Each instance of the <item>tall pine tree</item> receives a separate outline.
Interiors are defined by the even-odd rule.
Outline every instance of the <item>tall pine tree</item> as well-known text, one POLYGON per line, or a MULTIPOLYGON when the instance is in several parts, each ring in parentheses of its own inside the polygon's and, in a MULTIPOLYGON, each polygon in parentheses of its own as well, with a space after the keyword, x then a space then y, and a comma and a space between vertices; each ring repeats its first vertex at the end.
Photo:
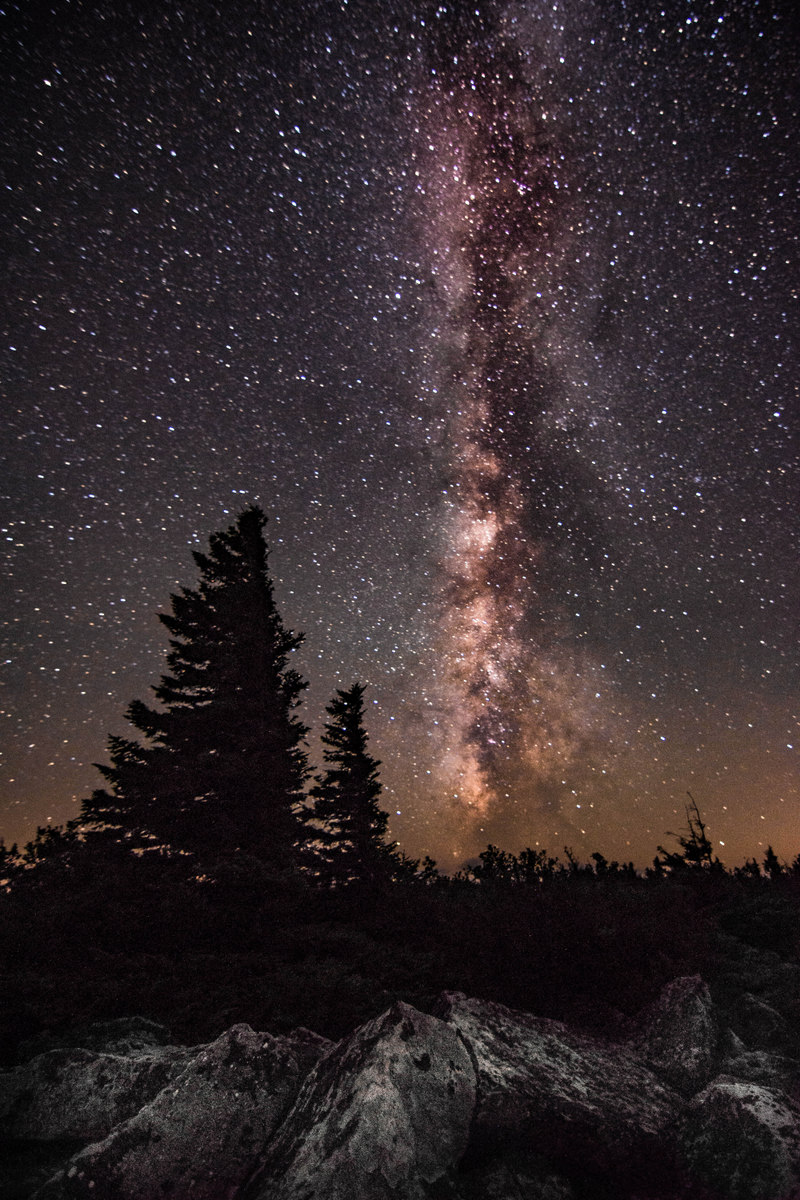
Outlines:
POLYGON ((290 665, 291 656, 304 638, 285 629, 275 604, 264 531, 266 519, 260 508, 250 507, 225 531, 211 535, 208 554, 193 553, 201 576, 199 586, 171 596, 172 614, 158 614, 170 634, 169 671, 154 690, 158 709, 134 700, 125 716, 144 737, 143 742, 114 736, 109 742, 110 765, 97 765, 110 786, 95 792, 83 805, 83 823, 105 830, 110 837, 132 846, 165 846, 177 851, 191 851, 203 861, 240 850, 267 861, 287 861, 301 831, 296 812, 309 771, 303 743, 308 729, 295 714, 306 683, 290 665))
POLYGON ((312 818, 316 825, 317 869, 323 880, 338 884, 357 882, 372 883, 391 877, 401 858, 394 845, 384 842, 389 816, 379 806, 378 801, 382 790, 378 772, 380 763, 367 752, 368 736, 364 728, 363 685, 355 683, 348 691, 338 690, 327 710, 329 717, 322 739, 326 769, 309 792, 313 801, 312 818))

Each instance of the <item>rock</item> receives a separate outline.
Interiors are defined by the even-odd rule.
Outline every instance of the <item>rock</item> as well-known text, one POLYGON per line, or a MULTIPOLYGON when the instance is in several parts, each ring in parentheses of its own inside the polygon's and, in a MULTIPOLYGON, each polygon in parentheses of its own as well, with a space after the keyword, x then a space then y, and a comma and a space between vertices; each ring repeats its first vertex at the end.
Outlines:
POLYGON ((789 1039, 788 1027, 784 1017, 769 1003, 749 993, 745 993, 737 999, 732 1014, 732 1020, 736 1031, 747 1046, 757 1049, 770 1050, 783 1047, 789 1039))
POLYGON ((285 1039, 295 1054, 303 1074, 307 1074, 323 1056, 333 1049, 336 1043, 303 1027, 298 1027, 287 1034, 285 1039))
POLYGON ((763 999, 783 1013, 797 1014, 798 1006, 798 997, 800 997, 800 965, 793 962, 782 962, 764 992, 763 999))
POLYGON ((715 1073, 722 1047, 722 1032, 716 1016, 708 987, 699 975, 677 978, 667 985, 645 1016, 644 1028, 631 1044, 651 1069, 683 1095, 691 1096, 707 1083, 715 1073))
POLYGON ((726 1027, 723 1032, 721 1044, 721 1049, 723 1060, 728 1057, 734 1057, 747 1052, 747 1047, 738 1035, 730 1027, 726 1027))
POLYGON ((501 1151, 524 1144, 549 1159, 570 1178, 575 1177, 575 1167, 586 1180, 607 1178, 621 1187, 648 1184, 654 1176, 668 1181, 672 1169, 671 1135, 686 1105, 678 1094, 662 1082, 628 1049, 570 1031, 562 1023, 511 1010, 499 1004, 469 999, 458 993, 445 993, 439 1010, 464 1038, 475 1063, 478 1085, 478 1101, 471 1139, 471 1154, 497 1155, 501 1151))
POLYGON ((705 1187, 722 1200, 797 1200, 800 1195, 800 1106, 775 1089, 720 1076, 694 1098, 689 1109, 680 1146, 689 1188, 705 1187))
POLYGON ((10 1138, 49 1141, 69 1139, 93 1141, 103 1138, 120 1122, 132 1116, 176 1076, 197 1053, 197 1048, 175 1047, 150 1047, 156 1052, 123 1056, 78 1048, 51 1050, 0 1076, 0 1115, 4 1120, 5 1135, 10 1138))
POLYGON ((169 1030, 162 1025, 146 1018, 134 1016, 76 1026, 59 1033, 47 1031, 27 1040, 20 1045, 17 1052, 17 1061, 21 1063, 53 1049, 70 1049, 79 1048, 100 1053, 123 1055, 138 1053, 154 1053, 159 1048, 170 1047, 171 1039, 169 1030))
POLYGON ((25 1196, 41 1181, 45 1161, 55 1173, 34 1195, 40 1200, 313 1200, 609 1200, 667 1200, 800 1200, 800 1103, 791 1098, 800 1070, 791 1050, 752 1048, 742 1038, 748 1013, 764 1040, 784 1043, 789 1022, 762 998, 737 994, 730 1010, 735 1029, 722 1027, 704 982, 697 976, 673 981, 638 1025, 638 1032, 622 1044, 577 1032, 561 1023, 447 992, 433 1016, 400 1003, 335 1045, 303 1028, 278 1039, 237 1024, 207 1047, 179 1047, 163 1044, 164 1031, 135 1024, 78 1035, 92 1045, 50 1049, 0 1078, 0 1110, 22 1156, 14 1169, 31 1180, 25 1196), (31 1159, 38 1139, 49 1138, 43 1163, 31 1159), (58 1170, 58 1149, 71 1159, 58 1170))
POLYGON ((796 1012, 797 1001, 800 994, 800 965, 793 962, 785 962, 776 952, 750 946, 727 934, 718 931, 715 938, 715 952, 717 959, 715 970, 718 991, 731 997, 749 992, 782 1013, 796 1012))
POLYGON ((729 1055, 721 1062, 720 1075, 729 1076, 740 1081, 752 1082, 787 1092, 791 1090, 800 1076, 800 1064, 794 1059, 762 1050, 743 1050, 738 1053, 729 1055))
MULTIPOLYGON (((305 1073, 300 1064, 291 1038, 276 1038, 254 1032, 248 1025, 236 1025, 207 1047, 201 1049, 178 1076, 134 1116, 117 1126, 103 1141, 86 1147, 71 1159, 69 1165, 35 1194, 41 1200, 112 1197, 116 1200, 153 1200, 166 1195, 172 1200, 216 1200, 234 1193, 252 1169, 258 1156, 296 1096, 305 1073)), ((310 1039, 295 1039, 307 1056, 312 1052, 310 1039)))
POLYGON ((568 1181, 544 1167, 539 1171, 514 1164, 502 1162, 492 1164, 481 1172, 473 1181, 473 1189, 464 1193, 464 1200, 575 1200, 575 1193, 568 1181))
POLYGON ((475 1098, 475 1073, 469 1056, 454 1027, 400 1002, 382 1016, 364 1025, 327 1055, 310 1074, 265 1163, 244 1194, 253 1200, 299 1200, 313 1196, 332 1200, 425 1200, 427 1184, 433 1184, 457 1164, 466 1149, 475 1098))

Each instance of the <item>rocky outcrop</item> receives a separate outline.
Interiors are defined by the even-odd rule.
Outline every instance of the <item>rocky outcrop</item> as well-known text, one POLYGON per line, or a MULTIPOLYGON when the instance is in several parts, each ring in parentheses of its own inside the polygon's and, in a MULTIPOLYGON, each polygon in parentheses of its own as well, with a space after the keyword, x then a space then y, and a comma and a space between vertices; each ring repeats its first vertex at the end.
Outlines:
POLYGON ((800 1195, 800 1107, 787 1096, 773 1089, 723 1076, 711 1083, 692 1100, 680 1145, 680 1149, 687 1176, 694 1183, 710 1189, 711 1195, 729 1200, 796 1200, 800 1195))
POLYGON ((719 1061, 722 1043, 722 1031, 715 1013, 708 987, 699 975, 676 979, 668 984, 646 1015, 641 1032, 634 1042, 635 1049, 653 1071, 683 1095, 691 1096, 710 1080, 719 1061))
POLYGON ((197 1050, 174 1047, 149 1047, 150 1053, 110 1054, 79 1048, 54 1049, 39 1055, 13 1071, 0 1076, 0 1114, 7 1137, 48 1141, 69 1139, 91 1141, 102 1139, 118 1124, 134 1115, 180 1073, 197 1050))
POLYGON ((399 1002, 381 1017, 363 1026, 325 1057, 311 1073, 263 1167, 246 1194, 256 1200, 303 1200, 314 1195, 330 1200, 426 1200, 426 1185, 435 1183, 456 1167, 466 1151, 476 1095, 475 1070, 458 1031, 451 1025, 399 1002))
MULTIPOLYGON (((773 1040, 777 1031, 773 1019, 769 1018, 766 1030, 750 1023, 754 1012, 747 1013, 752 998, 781 1015, 778 1023, 779 1027, 788 1012, 794 1015, 793 1029, 785 1031, 794 1053, 800 1051, 800 1030, 797 1026, 798 1002, 800 995, 800 964, 787 962, 774 952, 749 945, 732 936, 719 932, 716 938, 716 952, 718 960, 714 969, 718 987, 733 996, 740 995, 744 1001, 744 1012, 731 1012, 733 1028, 747 1041, 754 1037, 761 1037, 766 1032, 769 1039, 773 1040)), ((776 1048, 773 1046, 760 1046, 757 1048, 776 1048)))
POLYGON ((139 1053, 152 1054, 164 1049, 173 1049, 169 1031, 165 1026, 142 1017, 135 1016, 101 1021, 71 1028, 63 1032, 46 1031, 21 1043, 17 1053, 17 1061, 21 1063, 54 1049, 84 1049, 106 1054, 125 1055, 139 1053))
POLYGON ((461 1033, 475 1064, 478 1084, 478 1104, 473 1125, 472 1152, 480 1155, 514 1148, 522 1140, 557 1165, 573 1168, 579 1162, 582 1177, 616 1180, 624 1187, 657 1173, 664 1179, 672 1172, 671 1131, 677 1127, 685 1103, 630 1050, 579 1034, 560 1023, 509 1010, 501 1005, 449 993, 442 998, 441 1014, 461 1033))
POLYGON ((798 1078, 798 1062, 792 1058, 762 1050, 749 1050, 740 1045, 731 1049, 721 1063, 719 1074, 729 1076, 740 1081, 755 1083, 789 1093, 796 1089, 798 1078))
POLYGON ((732 1012, 732 1018, 736 1031, 745 1043, 755 1048, 766 1050, 780 1050, 791 1040, 786 1020, 774 1006, 749 993, 744 993, 739 999, 732 1012))
POLYGON ((723 1019, 701 978, 676 979, 636 1024, 637 1033, 618 1043, 581 1033, 563 1024, 455 993, 444 994, 432 1016, 400 1002, 335 1045, 305 1030, 277 1038, 238 1024, 206 1047, 171 1047, 146 1022, 80 1034, 82 1045, 51 1048, 0 1079, 6 1125, 16 1139, 91 1138, 35 1195, 41 1200, 312 1200, 616 1200, 800 1200, 800 1107, 796 1099, 800 1065, 792 1052, 792 1021, 779 1012, 783 1026, 741 994, 723 1019))
POLYGON ((216 1200, 233 1194, 243 1182, 297 1094, 309 1060, 326 1045, 323 1039, 314 1040, 306 1036, 277 1038, 255 1033, 248 1025, 236 1025, 193 1057, 185 1069, 134 1116, 118 1125, 105 1140, 89 1146, 74 1156, 67 1167, 36 1194, 43 1200, 107 1197, 116 1200, 154 1200, 162 1196, 177 1200, 216 1200))

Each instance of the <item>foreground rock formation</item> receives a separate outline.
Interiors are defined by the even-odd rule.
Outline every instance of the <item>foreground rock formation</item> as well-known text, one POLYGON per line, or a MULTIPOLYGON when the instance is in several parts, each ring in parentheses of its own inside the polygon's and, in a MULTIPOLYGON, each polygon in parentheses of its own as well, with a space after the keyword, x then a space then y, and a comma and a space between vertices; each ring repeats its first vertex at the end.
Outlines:
POLYGON ((672 982, 625 1043, 611 1043, 548 1020, 455 993, 444 993, 433 1015, 400 1003, 334 1045, 304 1030, 279 1038, 237 1024, 206 1047, 176 1047, 139 1035, 102 1045, 85 1035, 87 1045, 47 1049, 0 1079, 0 1111, 8 1138, 43 1143, 71 1137, 84 1143, 59 1170, 32 1192, 40 1200, 158 1200, 539 1200, 800 1200, 800 1108, 795 1097, 800 1064, 775 1035, 774 1023, 748 1006, 736 1033, 721 1019, 702 980, 694 977, 672 982), (743 1038, 753 1027, 769 1029, 761 1044, 743 1038))
POLYGON ((476 1074, 466 1046, 454 1026, 400 1003, 341 1043, 313 1070, 246 1194, 259 1197, 277 1196, 291 1200, 323 1195, 328 1200, 390 1200, 395 1196, 426 1197, 426 1186, 442 1179, 467 1150, 476 1097, 476 1074))
POLYGON ((479 1155, 515 1150, 522 1142, 565 1169, 576 1163, 583 1177, 605 1179, 623 1190, 657 1177, 663 1179, 672 1169, 671 1137, 683 1111, 682 1099, 669 1085, 659 1080, 632 1051, 576 1033, 562 1024, 510 1010, 501 1005, 469 999, 459 994, 444 994, 441 1012, 462 1036, 475 1062, 479 1103, 474 1114, 471 1147, 479 1155))

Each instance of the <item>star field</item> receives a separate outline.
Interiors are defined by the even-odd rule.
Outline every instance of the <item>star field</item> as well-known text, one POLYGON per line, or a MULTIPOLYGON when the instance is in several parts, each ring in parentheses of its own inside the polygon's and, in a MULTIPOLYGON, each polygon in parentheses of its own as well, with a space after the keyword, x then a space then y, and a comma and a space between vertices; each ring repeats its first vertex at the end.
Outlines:
POLYGON ((514 852, 529 844, 647 861, 682 818, 687 789, 697 798, 721 857, 729 865, 771 844, 786 858, 800 852, 797 757, 797 504, 798 48, 791 6, 781 3, 475 3, 310 0, 277 15, 265 3, 170 3, 155 13, 67 0, 3 8, 5 297, 2 518, 5 557, 0 828, 7 842, 29 838, 38 822, 72 818, 97 781, 108 732, 126 733, 123 709, 161 676, 166 646, 156 616, 177 586, 195 582, 191 552, 251 501, 266 510, 277 599, 286 624, 304 631, 311 760, 317 765, 324 708, 335 688, 366 682, 372 750, 380 760, 392 834, 406 850, 455 866, 493 840, 514 852))

